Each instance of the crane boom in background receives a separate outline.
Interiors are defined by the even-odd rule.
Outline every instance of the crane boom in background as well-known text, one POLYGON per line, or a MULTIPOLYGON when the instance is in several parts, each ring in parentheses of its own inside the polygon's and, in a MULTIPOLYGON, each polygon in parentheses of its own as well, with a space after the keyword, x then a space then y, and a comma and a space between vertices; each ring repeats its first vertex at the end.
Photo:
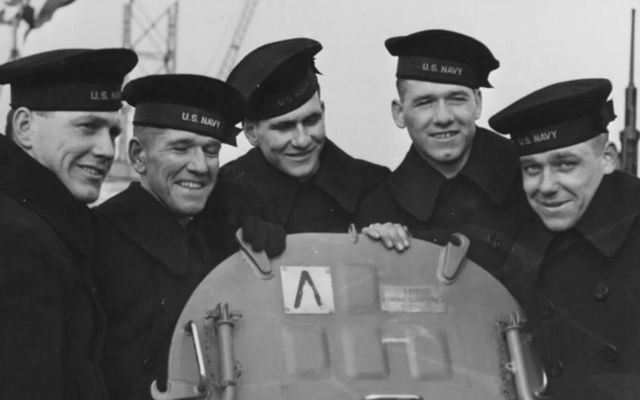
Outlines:
POLYGON ((256 7, 258 0, 246 0, 245 4, 235 29, 231 43, 226 52, 217 74, 216 77, 223 80, 226 79, 232 68, 235 62, 236 57, 256 7))

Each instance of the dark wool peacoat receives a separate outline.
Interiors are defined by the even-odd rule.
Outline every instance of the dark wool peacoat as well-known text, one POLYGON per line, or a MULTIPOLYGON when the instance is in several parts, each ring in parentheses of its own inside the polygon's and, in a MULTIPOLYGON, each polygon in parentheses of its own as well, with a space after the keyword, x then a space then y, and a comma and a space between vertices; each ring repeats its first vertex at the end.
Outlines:
POLYGON ((54 174, 29 156, 8 139, 0 134, 0 399, 75 400, 95 400, 106 399, 106 393, 99 367, 99 354, 104 331, 104 317, 96 299, 92 282, 90 262, 94 244, 94 226, 90 210, 83 204, 78 202, 54 174))
MULTIPOLYGON (((159 388, 163 389, 166 380, 169 345, 177 319, 192 292, 205 275, 235 249, 228 249, 212 236, 207 234, 203 225, 197 217, 184 227, 179 224, 177 217, 137 183, 132 183, 128 189, 96 208, 98 235, 96 281, 99 296, 105 307, 108 330, 104 348, 103 370, 110 396, 114 399, 150 399, 150 384, 157 379, 159 388)), ((219 224, 215 229, 223 230, 219 224)))
POLYGON ((477 128, 469 157, 464 167, 455 177, 448 179, 424 160, 412 146, 402 163, 390 175, 387 180, 363 201, 356 216, 356 224, 360 228, 376 222, 395 222, 407 226, 414 237, 442 244, 448 242, 452 233, 459 232, 469 237, 471 241, 469 257, 474 261, 499 278, 513 238, 519 228, 531 215, 522 192, 519 174, 519 163, 511 142, 483 128, 477 128))
POLYGON ((221 171, 227 178, 250 184, 265 204, 257 204, 268 210, 252 211, 262 216, 266 212, 265 218, 284 227, 287 233, 312 232, 346 232, 362 199, 386 178, 389 172, 388 168, 351 157, 327 139, 320 157, 320 167, 313 177, 303 182, 285 174, 269 164, 258 148, 253 148, 246 154, 224 166, 221 171))
POLYGON ((554 233, 545 228, 540 220, 536 219, 517 241, 506 267, 507 286, 524 307, 541 350, 553 399, 608 400, 636 400, 640 394, 640 179, 618 171, 604 177, 585 213, 573 229, 562 233, 554 233))

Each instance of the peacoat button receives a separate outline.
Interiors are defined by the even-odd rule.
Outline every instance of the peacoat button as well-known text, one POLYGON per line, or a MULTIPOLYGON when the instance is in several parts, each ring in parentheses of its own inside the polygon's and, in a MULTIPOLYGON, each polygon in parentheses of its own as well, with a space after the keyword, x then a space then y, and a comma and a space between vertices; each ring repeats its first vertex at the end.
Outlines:
POLYGON ((160 300, 160 308, 163 313, 166 313, 167 311, 167 299, 168 298, 164 297, 160 300))
POLYGON ((602 347, 602 354, 605 361, 610 362, 615 362, 618 358, 618 352, 617 348, 613 345, 611 344, 607 344, 602 347))
POLYGON ((541 313, 543 317, 543 318, 548 319, 552 318, 555 312, 555 306, 550 300, 548 303, 541 307, 541 313))
POLYGON ((502 241, 495 234, 491 233, 486 238, 486 240, 489 245, 492 249, 500 249, 502 246, 502 241))
POLYGON ((143 370, 146 372, 152 372, 154 367, 154 364, 152 360, 148 357, 143 361, 143 370))
POLYGON ((595 285, 594 290, 594 298, 599 301, 601 301, 605 300, 609 293, 609 288, 606 282, 599 282, 595 285))
POLYGON ((550 366, 549 370, 549 374, 553 377, 558 377, 562 375, 564 369, 564 365, 562 361, 561 360, 557 360, 550 366))

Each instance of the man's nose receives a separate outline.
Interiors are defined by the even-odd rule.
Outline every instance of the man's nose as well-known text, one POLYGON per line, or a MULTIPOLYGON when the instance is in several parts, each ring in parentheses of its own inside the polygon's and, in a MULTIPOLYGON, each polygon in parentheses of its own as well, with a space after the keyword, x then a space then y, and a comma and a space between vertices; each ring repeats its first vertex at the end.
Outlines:
POLYGON ((556 174, 548 168, 544 168, 540 178, 539 191, 544 194, 549 194, 557 192, 558 184, 556 174))
POLYGON ((301 123, 299 123, 294 130, 292 140, 292 144, 296 147, 304 148, 308 146, 311 140, 310 134, 305 126, 301 123))
POLYGON ((187 167, 190 171, 200 173, 205 173, 207 170, 206 154, 205 156, 203 149, 197 148, 192 152, 189 163, 188 163, 187 167))
POLYGON ((113 159, 115 154, 115 140, 107 127, 104 127, 94 136, 95 140, 94 145, 92 149, 93 154, 97 157, 108 159, 113 159))
POLYGON ((435 106, 436 107, 435 112, 434 118, 436 123, 440 125, 447 125, 453 121, 453 115, 451 112, 449 105, 447 105, 446 101, 438 101, 435 106))

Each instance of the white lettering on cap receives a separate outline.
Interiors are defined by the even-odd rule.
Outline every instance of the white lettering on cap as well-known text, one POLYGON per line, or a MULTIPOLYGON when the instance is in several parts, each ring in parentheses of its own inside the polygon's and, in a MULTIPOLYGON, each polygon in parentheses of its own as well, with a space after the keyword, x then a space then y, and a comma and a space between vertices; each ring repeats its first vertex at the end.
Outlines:
POLYGON ((117 91, 97 90, 90 90, 90 99, 94 101, 99 101, 120 100, 121 98, 121 92, 117 91))
POLYGON ((440 72, 445 74, 458 75, 458 76, 462 75, 463 69, 462 67, 458 67, 452 66, 442 65, 440 69, 440 72))
POLYGON ((221 123, 219 120, 215 119, 210 117, 202 116, 200 120, 200 124, 210 126, 215 128, 220 127, 221 123))
POLYGON ((181 112, 181 118, 183 121, 197 123, 199 118, 198 114, 194 113, 186 112, 181 112))
POLYGON ((439 68, 438 69, 439 65, 437 64, 425 62, 423 62, 421 66, 422 70, 432 72, 438 72, 439 68))
POLYGON ((535 143, 537 143, 546 141, 556 139, 557 134, 557 130, 552 130, 554 131, 549 131, 537 133, 532 135, 534 144, 535 143))
POLYGON ((522 137, 518 138, 518 144, 521 146, 530 145, 532 142, 530 137, 526 136, 524 137, 522 137))

